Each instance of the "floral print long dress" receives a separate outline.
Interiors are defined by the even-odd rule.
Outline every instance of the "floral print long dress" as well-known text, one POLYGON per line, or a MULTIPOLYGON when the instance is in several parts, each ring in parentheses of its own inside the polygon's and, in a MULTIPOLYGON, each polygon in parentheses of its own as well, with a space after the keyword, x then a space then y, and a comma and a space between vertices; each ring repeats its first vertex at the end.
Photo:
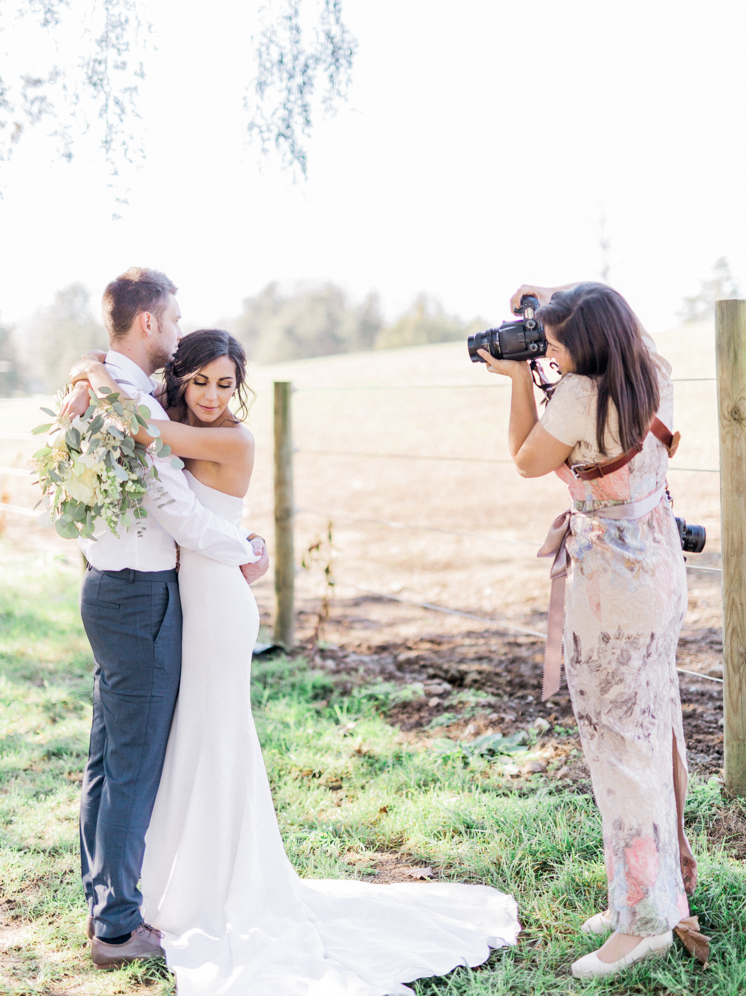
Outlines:
MULTIPOLYGON (((589 513, 573 515, 567 545, 569 560, 564 637, 565 666, 572 703, 602 820, 612 925, 619 932, 644 936, 662 934, 689 914, 686 892, 694 891, 697 867, 683 829, 683 811, 687 778, 680 698, 676 668, 676 647, 687 604, 685 568, 674 514, 665 500, 644 517, 619 521, 591 514, 607 506, 643 499, 665 484, 668 461, 667 449, 650 433, 640 454, 619 471, 591 482, 577 481, 566 466, 557 472, 569 487, 575 511, 589 513)), ((596 442, 596 389, 592 378, 568 373, 561 380, 540 421, 552 436, 573 447, 570 464, 610 460, 620 454, 615 410, 610 412, 607 428, 607 455, 600 454, 596 442)), ((673 431, 673 400, 669 364, 656 353, 651 339, 645 337, 658 371, 661 399, 659 418, 673 431)))

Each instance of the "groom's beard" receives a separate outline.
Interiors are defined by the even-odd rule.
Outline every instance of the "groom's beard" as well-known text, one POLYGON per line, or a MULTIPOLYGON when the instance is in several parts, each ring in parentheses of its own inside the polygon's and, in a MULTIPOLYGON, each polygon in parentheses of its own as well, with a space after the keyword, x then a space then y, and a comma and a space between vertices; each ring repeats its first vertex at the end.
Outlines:
POLYGON ((166 351, 160 337, 161 329, 160 321, 158 321, 158 327, 156 337, 148 343, 147 355, 149 363, 153 372, 160 370, 171 361, 175 352, 175 347, 170 353, 166 351))

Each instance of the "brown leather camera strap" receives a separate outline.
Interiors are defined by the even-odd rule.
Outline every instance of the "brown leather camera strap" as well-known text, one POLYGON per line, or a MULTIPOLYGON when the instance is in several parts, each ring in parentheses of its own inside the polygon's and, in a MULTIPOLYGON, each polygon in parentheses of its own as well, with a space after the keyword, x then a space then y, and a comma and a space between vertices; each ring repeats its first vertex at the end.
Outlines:
MULTIPOLYGON (((644 438, 638 446, 632 448, 614 460, 602 463, 571 466, 568 460, 568 465, 576 479, 586 481, 595 480, 601 477, 607 476, 624 467, 642 450, 644 443, 644 438)), ((655 416, 648 431, 653 433, 668 450, 669 457, 673 457, 680 442, 680 432, 671 433, 665 425, 655 416)))

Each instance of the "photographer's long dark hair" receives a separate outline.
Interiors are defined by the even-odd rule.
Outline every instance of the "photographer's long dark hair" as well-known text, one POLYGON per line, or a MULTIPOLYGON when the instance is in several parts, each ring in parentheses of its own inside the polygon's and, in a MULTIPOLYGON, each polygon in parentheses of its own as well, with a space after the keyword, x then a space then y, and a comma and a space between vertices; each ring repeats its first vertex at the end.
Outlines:
POLYGON ((617 292, 603 284, 589 282, 580 284, 570 290, 555 293, 548 304, 538 310, 537 317, 569 352, 576 373, 594 378, 598 389, 596 425, 597 446, 601 454, 606 455, 604 442, 610 400, 617 410, 620 444, 624 452, 642 443, 660 404, 658 381, 654 364, 642 339, 640 326, 634 313, 624 298, 617 292))
POLYGON ((185 395, 188 383, 199 370, 221 356, 228 356, 235 364, 236 388, 234 396, 239 401, 237 416, 239 420, 245 419, 256 395, 246 382, 246 354, 241 344, 227 331, 219 329, 203 329, 188 334, 181 339, 173 359, 165 368, 165 381, 168 409, 175 409, 177 421, 186 422, 188 417, 185 395))

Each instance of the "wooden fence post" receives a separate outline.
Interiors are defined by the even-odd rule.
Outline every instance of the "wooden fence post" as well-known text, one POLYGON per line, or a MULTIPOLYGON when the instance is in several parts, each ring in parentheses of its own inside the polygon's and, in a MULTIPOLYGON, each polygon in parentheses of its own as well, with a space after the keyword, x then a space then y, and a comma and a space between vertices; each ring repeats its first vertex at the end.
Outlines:
POLYGON ((724 666, 724 741, 726 790, 733 795, 746 796, 746 300, 719 300, 716 305, 716 345, 721 481, 723 640, 724 666))
POLYGON ((288 650, 294 646, 294 582, 295 578, 294 535, 293 441, 292 434, 292 382, 274 382, 274 476, 275 498, 275 562, 274 566, 276 605, 274 628, 274 642, 288 650))

